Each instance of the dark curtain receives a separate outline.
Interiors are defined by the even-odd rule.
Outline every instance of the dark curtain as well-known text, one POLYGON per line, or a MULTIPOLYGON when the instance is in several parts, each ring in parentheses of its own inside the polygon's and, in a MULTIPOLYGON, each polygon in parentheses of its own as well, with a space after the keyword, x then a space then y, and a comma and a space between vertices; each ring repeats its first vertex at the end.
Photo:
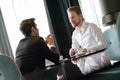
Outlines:
MULTIPOLYGON (((54 40, 55 38, 55 42, 56 48, 57 48, 59 53, 65 57, 63 58, 69 57, 69 50, 71 47, 71 37, 73 30, 73 29, 70 23, 69 22, 67 15, 67 12, 66 11, 68 7, 75 5, 79 6, 78 1, 76 0, 44 0, 47 14, 48 18, 49 25, 51 33, 55 35, 54 40)), ((66 62, 63 66, 63 63, 61 66, 63 67, 61 67, 64 78, 64 80, 81 80, 81 76, 80 72, 81 73, 78 67, 70 62, 66 62), (74 74, 76 75, 73 75, 74 74)))
POLYGON ((59 53, 60 54, 64 56, 64 58, 67 57, 69 57, 69 50, 71 46, 71 37, 73 29, 71 26, 71 24, 69 22, 66 11, 68 7, 75 5, 76 5, 80 6, 79 5, 77 0, 44 0, 46 10, 48 18, 49 25, 51 33, 54 34, 55 45, 56 45, 57 50, 59 53))

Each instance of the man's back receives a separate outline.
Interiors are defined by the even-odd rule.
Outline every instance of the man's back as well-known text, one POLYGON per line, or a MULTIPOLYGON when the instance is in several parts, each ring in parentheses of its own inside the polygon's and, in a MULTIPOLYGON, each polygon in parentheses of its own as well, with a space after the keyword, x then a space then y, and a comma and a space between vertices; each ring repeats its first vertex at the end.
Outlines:
POLYGON ((22 74, 29 73, 27 72, 32 72, 34 71, 36 67, 41 67, 39 68, 44 69, 45 67, 45 58, 47 58, 47 59, 52 61, 56 63, 60 62, 59 61, 59 57, 58 54, 54 54, 51 50, 50 51, 43 39, 39 37, 33 36, 29 36, 21 40, 17 48, 16 53, 16 62, 20 69, 22 74))

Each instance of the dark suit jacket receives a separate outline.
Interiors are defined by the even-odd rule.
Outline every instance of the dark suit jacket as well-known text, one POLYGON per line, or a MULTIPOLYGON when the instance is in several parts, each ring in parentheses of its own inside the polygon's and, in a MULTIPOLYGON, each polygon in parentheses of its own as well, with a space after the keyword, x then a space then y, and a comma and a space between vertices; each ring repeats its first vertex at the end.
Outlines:
POLYGON ((44 38, 33 36, 29 36, 21 40, 20 41, 16 51, 16 62, 18 66, 19 67, 22 74, 27 74, 25 73, 33 72, 37 66, 38 67, 41 69, 44 69, 45 67, 45 59, 47 59, 55 63, 56 64, 60 63, 59 62, 59 55, 57 53, 53 53, 48 47, 44 40, 42 39, 44 38))

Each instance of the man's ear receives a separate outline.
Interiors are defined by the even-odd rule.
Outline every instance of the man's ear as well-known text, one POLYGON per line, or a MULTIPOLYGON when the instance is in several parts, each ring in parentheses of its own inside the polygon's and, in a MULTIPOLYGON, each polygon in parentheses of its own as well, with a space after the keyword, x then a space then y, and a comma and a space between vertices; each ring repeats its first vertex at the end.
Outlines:
POLYGON ((82 14, 79 14, 80 19, 82 16, 82 14))
POLYGON ((79 18, 83 20, 83 18, 82 14, 79 14, 79 18))

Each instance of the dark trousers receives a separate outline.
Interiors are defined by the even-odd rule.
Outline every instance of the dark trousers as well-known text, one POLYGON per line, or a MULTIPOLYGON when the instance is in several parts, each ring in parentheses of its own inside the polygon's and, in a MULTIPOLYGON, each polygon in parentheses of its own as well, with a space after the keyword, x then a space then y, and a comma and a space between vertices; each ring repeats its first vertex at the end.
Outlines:
POLYGON ((62 73, 63 77, 63 80, 83 80, 85 76, 83 75, 78 67, 70 62, 65 62, 61 64, 61 68, 59 69, 59 73, 58 74, 62 73))
POLYGON ((63 80, 83 80, 84 78, 84 76, 81 72, 78 67, 70 62, 67 62, 63 63, 59 64, 61 65, 54 66, 48 69, 44 70, 38 70, 40 69, 33 71, 35 72, 28 73, 30 74, 23 75, 23 80, 57 80, 57 75, 61 75, 62 73, 63 77, 63 80))
POLYGON ((23 74, 23 79, 21 80, 57 80, 57 76, 59 68, 59 66, 55 66, 47 69, 38 69, 30 73, 28 73, 24 75, 23 74))

